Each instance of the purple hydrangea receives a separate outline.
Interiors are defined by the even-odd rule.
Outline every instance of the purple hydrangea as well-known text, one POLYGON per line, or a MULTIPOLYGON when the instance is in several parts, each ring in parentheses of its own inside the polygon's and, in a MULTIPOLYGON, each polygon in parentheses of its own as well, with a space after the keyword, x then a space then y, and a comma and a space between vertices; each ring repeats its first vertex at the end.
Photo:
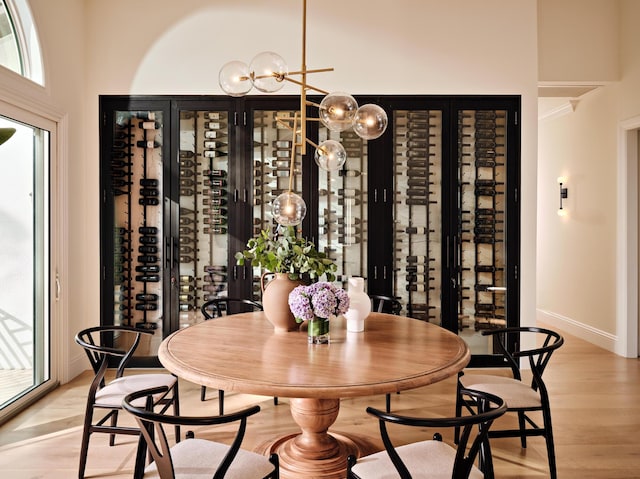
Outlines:
POLYGON ((318 282, 307 286, 298 286, 289 295, 288 302, 291 310, 297 322, 314 319, 314 317, 329 318, 334 315, 344 314, 348 310, 349 304, 349 298, 346 292, 341 288, 335 286, 331 283, 327 282, 318 282))

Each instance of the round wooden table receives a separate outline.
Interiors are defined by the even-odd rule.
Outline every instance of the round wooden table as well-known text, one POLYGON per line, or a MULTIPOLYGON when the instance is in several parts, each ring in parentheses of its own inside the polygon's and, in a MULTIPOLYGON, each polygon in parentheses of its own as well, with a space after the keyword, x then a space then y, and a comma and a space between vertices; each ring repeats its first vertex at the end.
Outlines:
POLYGON ((308 345, 305 331, 276 333, 262 312, 237 314, 208 321, 175 332, 162 342, 158 355, 163 366, 176 375, 192 382, 227 391, 290 398, 291 415, 302 431, 273 441, 269 450, 279 453, 282 478, 315 477, 339 478, 345 475, 347 455, 362 453, 358 439, 328 431, 337 418, 341 398, 385 394, 429 385, 456 374, 467 365, 471 356, 466 343, 455 334, 424 321, 373 312, 365 321, 365 332, 347 334, 345 320, 340 317, 331 321, 331 340, 329 345, 308 345))

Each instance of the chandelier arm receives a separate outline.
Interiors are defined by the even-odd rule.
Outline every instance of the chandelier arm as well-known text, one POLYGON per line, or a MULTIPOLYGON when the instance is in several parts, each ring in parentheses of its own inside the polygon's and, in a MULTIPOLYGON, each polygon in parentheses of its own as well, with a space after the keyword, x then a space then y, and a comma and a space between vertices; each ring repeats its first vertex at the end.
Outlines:
POLYGON ((307 90, 312 90, 319 93, 327 95, 329 92, 313 86, 306 83, 302 81, 296 80, 285 75, 284 80, 285 80, 298 85, 302 87, 307 90))
POLYGON ((291 151, 290 167, 289 178, 289 192, 291 193, 293 190, 293 183, 295 171, 295 163, 297 140, 297 134, 298 116, 299 112, 295 112, 294 116, 293 125, 292 129, 294 138, 293 139, 291 151))
POLYGON ((299 75, 313 73, 317 73, 330 72, 334 71, 334 67, 326 67, 328 68, 315 69, 300 71, 298 71, 288 72, 288 75, 299 75))

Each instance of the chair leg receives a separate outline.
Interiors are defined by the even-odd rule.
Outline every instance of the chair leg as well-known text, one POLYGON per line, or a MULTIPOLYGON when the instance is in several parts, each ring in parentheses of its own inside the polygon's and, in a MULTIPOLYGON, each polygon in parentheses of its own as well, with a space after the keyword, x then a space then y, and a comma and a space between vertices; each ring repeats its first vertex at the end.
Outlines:
MULTIPOLYGON (((173 395, 172 399, 174 416, 180 416, 179 393, 178 382, 177 380, 173 388, 173 395)), ((180 442, 181 438, 180 431, 180 425, 175 425, 175 437, 176 443, 180 442)))
POLYGON ((386 412, 389 413, 391 412, 391 394, 389 393, 387 393, 385 397, 386 408, 386 412))
POLYGON ((205 401, 206 390, 206 386, 201 386, 200 400, 203 401, 205 401))
POLYGON ((89 442, 91 432, 90 432, 93 414, 93 409, 88 405, 85 414, 81 446, 79 468, 78 475, 79 479, 83 479, 86 467, 87 458, 89 442))
MULTIPOLYGON (((111 427, 117 427, 118 411, 116 410, 112 410, 111 413, 111 427)), ((109 444, 110 446, 114 446, 115 444, 115 440, 116 434, 111 432, 109 440, 109 444)))
POLYGON ((553 434, 550 411, 548 407, 543 410, 543 419, 545 431, 544 437, 546 442, 549 466, 550 474, 550 479, 557 479, 557 472, 555 456, 555 451, 553 434))
POLYGON ((219 414, 222 415, 224 414, 224 390, 220 390, 218 391, 219 407, 219 414))
POLYGON ((275 407, 276 406, 278 405, 278 397, 273 397, 273 401, 275 407))
POLYGON ((522 448, 526 448, 526 437, 527 437, 525 433, 526 426, 525 419, 525 412, 523 411, 518 411, 518 417, 519 427, 522 434, 521 435, 521 446, 522 448))

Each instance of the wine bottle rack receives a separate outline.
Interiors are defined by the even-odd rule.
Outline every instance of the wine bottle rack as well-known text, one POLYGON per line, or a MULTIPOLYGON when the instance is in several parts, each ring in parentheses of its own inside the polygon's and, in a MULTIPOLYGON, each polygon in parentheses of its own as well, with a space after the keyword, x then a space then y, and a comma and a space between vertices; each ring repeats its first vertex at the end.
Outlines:
POLYGON ((227 269, 228 240, 229 160, 229 115, 227 111, 209 110, 181 110, 179 124, 180 146, 179 160, 180 184, 179 233, 179 285, 178 304, 181 325, 193 324, 203 303, 228 294, 227 269))
POLYGON ((133 326, 146 329, 156 329, 162 325, 162 298, 161 272, 162 252, 157 240, 162 233, 162 213, 160 208, 162 168, 162 112, 150 111, 117 111, 113 125, 110 166, 110 178, 115 230, 113 263, 114 279, 114 324, 133 326))
POLYGON ((461 328, 472 326, 477 330, 492 328, 506 325, 504 284, 505 256, 505 195, 506 169, 505 152, 506 112, 497 110, 465 110, 458 113, 458 136, 460 140, 458 147, 458 200, 462 207, 459 213, 458 229, 460 265, 458 273, 458 281, 461 286, 458 298, 458 311, 461 328))
POLYGON ((440 277, 438 273, 441 266, 440 238, 442 179, 441 175, 442 163, 442 112, 425 110, 397 110, 394 114, 393 140, 394 146, 394 232, 394 273, 395 295, 404 305, 408 316, 440 324, 440 277))

